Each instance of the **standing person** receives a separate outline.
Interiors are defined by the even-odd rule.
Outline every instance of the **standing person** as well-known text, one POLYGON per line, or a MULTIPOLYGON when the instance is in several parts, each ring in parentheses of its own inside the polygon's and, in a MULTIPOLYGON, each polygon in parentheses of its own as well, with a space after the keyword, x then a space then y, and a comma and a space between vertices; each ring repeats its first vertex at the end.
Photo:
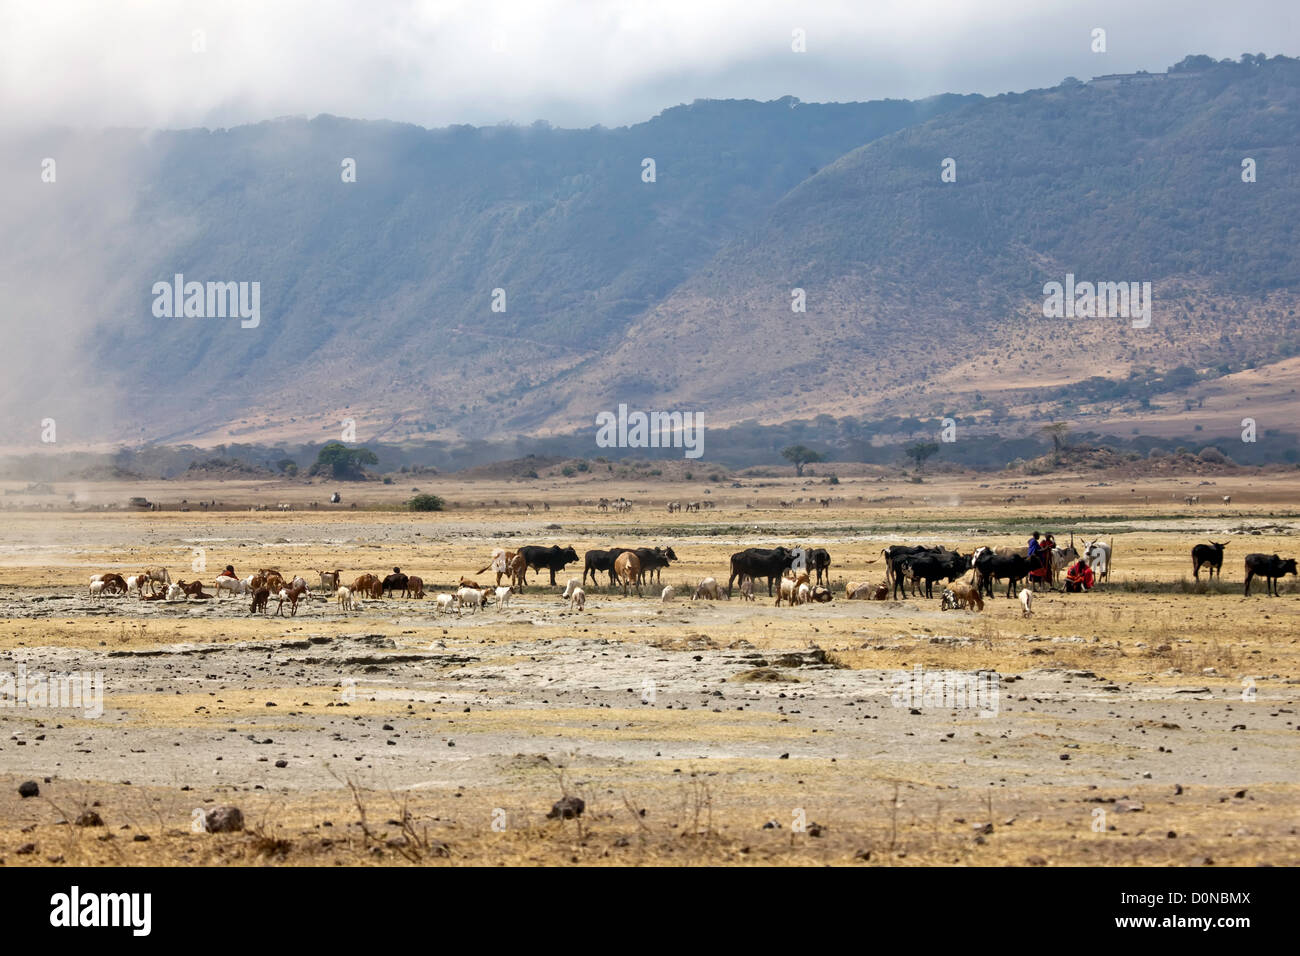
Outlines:
POLYGON ((1042 565, 1044 572, 1044 578, 1055 590, 1055 582, 1053 562, 1053 553, 1056 548, 1056 544, 1053 533, 1048 532, 1041 543, 1042 565))

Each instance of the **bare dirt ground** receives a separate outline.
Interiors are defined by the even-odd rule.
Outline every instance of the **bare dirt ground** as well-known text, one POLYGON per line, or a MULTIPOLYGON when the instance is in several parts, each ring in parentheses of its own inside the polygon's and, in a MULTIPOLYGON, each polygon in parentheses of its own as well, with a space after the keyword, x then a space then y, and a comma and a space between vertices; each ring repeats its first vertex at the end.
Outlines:
MULTIPOLYGON (((410 496, 410 488, 346 486, 344 508, 287 512, 5 512, 0 540, 0 672, 102 674, 104 710, 0 705, 0 863, 29 864, 716 863, 1222 865, 1299 863, 1300 587, 1288 577, 1278 598, 1241 595, 1244 553, 1298 554, 1300 476, 1258 475, 1109 484, 1103 478, 944 478, 917 485, 868 479, 752 479, 730 484, 649 485, 605 480, 457 483, 453 476, 416 482, 457 506, 436 515, 374 510, 410 496), (490 549, 533 543, 596 547, 670 544, 681 558, 663 577, 679 594, 670 604, 592 587, 585 613, 570 611, 543 575, 509 608, 445 617, 430 600, 375 600, 351 615, 318 598, 291 617, 251 616, 244 598, 176 603, 88 598, 89 574, 164 564, 175 578, 206 580, 229 562, 242 574, 267 565, 310 578, 319 570, 419 573, 431 594, 486 565, 490 549), (845 602, 843 582, 882 579, 881 548, 893 543, 1021 545, 1032 529, 1114 541, 1114 578, 1089 595, 1039 594, 1030 618, 1001 593, 981 613, 940 611, 938 599, 845 602), (707 574, 725 581, 728 555, 741 547, 799 543, 830 549, 836 601, 791 609, 741 601, 691 602, 688 589, 707 574), (922 674, 997 672, 995 711, 898 697, 903 678, 922 674), (1229 542, 1222 586, 1191 582, 1190 546, 1208 540, 1229 542), (195 830, 196 809, 238 805, 247 829, 222 835, 195 830), (586 811, 575 821, 546 818, 562 794, 582 797, 586 811), (578 503, 623 494, 637 503, 626 515, 578 503), (701 513, 667 514, 666 500, 712 500, 701 513), (21 799, 18 784, 36 780, 40 796, 21 799), (92 809, 103 826, 76 825, 92 809)), ((326 500, 329 490, 259 482, 169 483, 55 487, 91 506, 140 495, 164 502, 219 500, 228 505, 326 500)))

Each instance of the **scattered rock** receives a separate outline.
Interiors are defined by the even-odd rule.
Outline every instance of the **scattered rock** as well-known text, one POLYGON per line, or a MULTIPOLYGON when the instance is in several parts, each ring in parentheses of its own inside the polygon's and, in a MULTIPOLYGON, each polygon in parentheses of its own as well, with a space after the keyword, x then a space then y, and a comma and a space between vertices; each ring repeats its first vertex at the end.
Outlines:
POLYGON ((244 821, 242 811, 236 806, 218 806, 207 810, 204 816, 206 830, 211 833, 230 832, 238 832, 244 829, 244 821))
POLYGON ((569 819, 581 816, 585 809, 585 801, 575 796, 565 796, 554 803, 550 811, 547 815, 547 819, 569 819))
POLYGON ((39 785, 34 781, 24 781, 17 790, 22 798, 29 798, 39 795, 39 785))
POLYGON ((88 809, 79 814, 74 823, 79 827, 100 827, 104 826, 103 820, 96 811, 88 809))

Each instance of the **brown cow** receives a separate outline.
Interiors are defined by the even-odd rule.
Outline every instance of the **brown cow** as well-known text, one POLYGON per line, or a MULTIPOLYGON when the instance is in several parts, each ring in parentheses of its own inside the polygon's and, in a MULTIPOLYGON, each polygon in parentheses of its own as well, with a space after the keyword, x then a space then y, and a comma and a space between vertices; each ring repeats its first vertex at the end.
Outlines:
POLYGON ((495 574, 495 586, 500 587, 502 575, 511 575, 512 587, 514 583, 513 572, 513 566, 517 555, 517 551, 498 548, 492 551, 492 558, 488 566, 475 573, 482 574, 492 570, 495 574))
MULTIPOLYGON (((269 588, 263 587, 258 589, 254 592, 250 611, 250 615, 259 612, 266 613, 270 592, 269 588)), ((182 586, 184 582, 179 582, 182 586)))
POLYGON ((367 573, 357 577, 351 585, 351 591, 353 595, 364 594, 375 599, 382 598, 382 583, 376 575, 367 573))
POLYGON ((615 559, 614 570, 616 578, 622 585, 624 595, 627 596, 629 592, 629 585, 634 585, 638 596, 643 596, 639 582, 641 570, 640 561, 634 551, 624 551, 615 559))
POLYGON ((423 599, 425 595, 422 578, 415 576, 409 576, 407 590, 403 592, 403 596, 409 596, 418 599, 423 599))

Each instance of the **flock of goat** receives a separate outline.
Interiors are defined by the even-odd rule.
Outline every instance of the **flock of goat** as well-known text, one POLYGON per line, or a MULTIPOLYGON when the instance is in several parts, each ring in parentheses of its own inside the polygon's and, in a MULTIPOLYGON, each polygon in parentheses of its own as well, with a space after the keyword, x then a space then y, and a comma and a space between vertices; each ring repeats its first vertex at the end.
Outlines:
MULTIPOLYGON (((1026 549, 979 547, 970 556, 939 546, 894 545, 883 550, 884 582, 848 581, 844 595, 847 600, 887 600, 912 595, 933 598, 933 586, 941 581, 941 608, 983 610, 985 596, 994 597, 993 584, 1005 580, 1008 599, 1023 580, 1030 584, 1017 593, 1025 615, 1032 613, 1033 588, 1054 587, 1057 575, 1071 562, 1082 560, 1095 573, 1098 583, 1108 580, 1113 560, 1113 544, 1097 540, 1047 551, 1047 562, 1029 558, 1026 549)), ((269 601, 277 600, 276 614, 295 616, 300 603, 313 597, 312 586, 301 576, 287 577, 277 569, 262 569, 241 579, 225 571, 216 577, 211 595, 201 582, 172 581, 166 567, 151 567, 127 577, 110 571, 90 578, 90 598, 134 594, 143 601, 178 601, 251 596, 250 614, 269 614, 269 601)), ((702 579, 691 593, 692 601, 729 599, 738 583, 743 599, 754 601, 754 582, 766 579, 768 594, 778 607, 831 602, 829 551, 819 548, 779 547, 771 549, 749 548, 731 555, 729 580, 724 588, 713 576, 702 579)), ((492 550, 490 562, 476 574, 495 573, 495 582, 482 584, 462 575, 453 589, 433 596, 438 612, 478 611, 492 603, 503 609, 527 586, 527 571, 549 571, 551 586, 557 587, 556 574, 579 560, 574 547, 531 547, 492 550)), ((585 609, 588 581, 599 587, 601 573, 608 574, 609 587, 642 596, 644 584, 662 585, 661 571, 678 558, 671 547, 587 550, 582 578, 569 577, 561 595, 575 611, 585 609)), ((325 600, 332 598, 341 612, 358 611, 365 601, 396 597, 425 598, 424 580, 395 568, 386 577, 364 572, 345 584, 340 570, 319 571, 319 593, 325 600)), ((1248 597, 1254 577, 1264 577, 1269 595, 1276 595, 1279 578, 1297 573, 1295 559, 1251 553, 1245 557, 1245 593, 1248 597)), ((1225 542, 1196 545, 1191 554, 1195 578, 1208 565, 1210 578, 1221 574, 1225 542)), ((658 592, 663 603, 677 596, 670 585, 658 592)))

